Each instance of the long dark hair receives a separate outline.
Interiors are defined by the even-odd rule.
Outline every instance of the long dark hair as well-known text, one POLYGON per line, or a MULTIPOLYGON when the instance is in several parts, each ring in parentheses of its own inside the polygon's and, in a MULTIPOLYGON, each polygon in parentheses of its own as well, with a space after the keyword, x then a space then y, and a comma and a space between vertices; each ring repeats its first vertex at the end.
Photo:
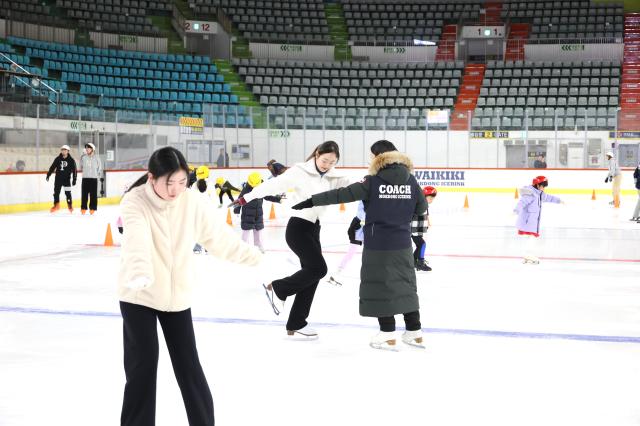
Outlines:
POLYGON ((397 151, 397 149, 394 145, 394 144, 387 140, 379 140, 373 144, 370 149, 372 154, 375 156, 377 156, 381 154, 386 152, 397 151))
MULTIPOLYGON (((189 168, 186 159, 180 151, 173 147, 168 146, 157 150, 153 153, 149 159, 148 168, 148 173, 152 174, 155 179, 163 176, 170 176, 182 169, 189 176, 189 168)), ((145 184, 148 180, 148 174, 146 173, 131 185, 127 192, 131 191, 134 188, 145 184)))
POLYGON ((320 155, 328 153, 334 153, 339 161, 340 156, 340 152, 338 144, 334 141, 327 141, 317 146, 310 156, 305 160, 308 161, 313 158, 317 155, 320 155))

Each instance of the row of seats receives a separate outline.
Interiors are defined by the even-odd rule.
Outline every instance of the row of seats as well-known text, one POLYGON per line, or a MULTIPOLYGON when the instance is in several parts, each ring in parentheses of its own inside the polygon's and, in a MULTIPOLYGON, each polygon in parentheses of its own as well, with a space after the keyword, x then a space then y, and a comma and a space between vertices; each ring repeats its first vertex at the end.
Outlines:
MULTIPOLYGON (((251 84, 302 85, 351 86, 357 87, 361 84, 365 84, 369 81, 378 79, 382 80, 423 79, 433 80, 442 79, 460 79, 462 75, 462 69, 446 70, 401 70, 341 70, 335 69, 331 70, 305 69, 288 69, 253 67, 239 67, 238 74, 247 76, 247 83, 251 84), (323 79, 316 83, 312 80, 323 79)), ((409 87, 413 85, 399 80, 398 87, 403 86, 409 87)), ((457 81, 447 82, 440 85, 457 85, 457 81)), ((425 85, 439 85, 436 83, 430 83, 426 80, 425 85)))
POLYGON ((262 77, 258 75, 250 75, 245 78, 246 83, 252 86, 264 86, 262 87, 274 86, 276 94, 280 92, 275 87, 283 86, 292 88, 297 87, 302 91, 306 88, 323 88, 329 90, 349 89, 351 91, 378 87, 387 88, 424 89, 444 87, 447 88, 457 88, 460 84, 458 78, 445 79, 431 77, 413 78, 408 77, 396 78, 341 78, 343 79, 285 77, 262 77))
POLYGON ((553 107, 558 106, 616 106, 619 102, 619 96, 577 97, 570 96, 568 97, 528 96, 529 97, 481 97, 478 99, 477 106, 544 106, 542 107, 551 106, 553 107))
POLYGON ((529 107, 525 108, 521 107, 511 108, 513 107, 495 108, 485 107, 487 108, 476 108, 473 112, 473 117, 499 117, 503 116, 512 117, 547 117, 578 117, 615 118, 617 115, 617 107, 587 107, 589 108, 581 107, 576 108, 572 107, 565 108, 561 107, 554 108, 534 107, 536 108, 529 107))
MULTIPOLYGON (((11 36, 6 38, 10 44, 20 46, 57 52, 58 56, 62 53, 70 53, 82 55, 97 56, 107 56, 109 62, 105 64, 95 59, 96 64, 111 65, 116 65, 119 58, 143 61, 148 61, 178 63, 205 64, 209 64, 211 61, 210 57, 204 56, 173 54, 149 53, 145 52, 124 50, 95 48, 87 46, 80 46, 72 44, 64 44, 21 38, 11 36), (117 62, 111 62, 111 57, 117 62)), ((43 59, 56 59, 52 57, 39 56, 43 59)), ((152 66, 150 62, 146 68, 152 66)), ((156 66, 160 68, 162 66, 158 64, 156 66)))
POLYGON ((329 107, 353 107, 370 108, 416 107, 453 108, 455 101, 455 97, 401 98, 336 98, 283 96, 273 96, 262 95, 259 102, 263 105, 271 105, 286 106, 291 105, 329 107))
POLYGON ((143 78, 159 80, 169 80, 190 81, 214 83, 224 83, 224 76, 212 72, 205 73, 152 70, 140 68, 115 67, 68 63, 63 63, 45 60, 44 67, 50 69, 66 72, 87 74, 87 76, 117 78, 143 78))
POLYGON ((336 86, 329 87, 323 86, 318 87, 298 86, 263 86, 255 85, 251 88, 254 94, 275 95, 287 95, 311 97, 328 97, 337 98, 360 97, 364 98, 368 97, 373 98, 381 97, 402 98, 410 97, 414 98, 421 97, 453 97, 457 96, 457 86, 453 87, 449 85, 437 88, 433 87, 396 88, 394 87, 386 88, 374 84, 373 87, 366 87, 352 88, 348 89, 344 87, 340 88, 336 86))
POLYGON ((238 104, 238 99, 237 95, 231 94, 223 94, 207 92, 203 93, 195 93, 191 91, 167 91, 123 88, 121 87, 108 87, 96 85, 89 85, 83 84, 80 89, 80 93, 96 96, 107 96, 119 98, 149 99, 158 100, 179 101, 225 103, 238 104))
POLYGON ((586 68, 573 67, 561 68, 527 68, 521 69, 517 68, 513 69, 486 69, 484 78, 503 78, 540 77, 620 77, 620 64, 614 67, 586 68))
POLYGON ((269 59, 258 59, 232 58, 232 64, 237 67, 245 66, 273 68, 277 73, 281 68, 281 74, 274 75, 288 75, 286 70, 295 70, 296 68, 313 70, 310 73, 314 73, 316 69, 321 71, 322 69, 337 70, 341 73, 345 71, 353 70, 388 69, 408 70, 425 69, 436 69, 440 70, 449 69, 464 69, 464 61, 413 62, 405 63, 392 63, 336 61, 332 62, 326 61, 277 60, 269 59))
POLYGON ((488 87, 519 87, 523 86, 530 87, 569 87, 578 88, 582 86, 619 86, 619 78, 615 77, 559 77, 544 78, 532 77, 522 77, 520 78, 487 78, 483 80, 483 86, 488 87))
POLYGON ((217 83, 189 82, 174 80, 166 80, 144 79, 126 78, 88 75, 77 73, 62 73, 61 77, 63 81, 74 82, 91 85, 98 85, 119 88, 133 88, 163 90, 216 93, 231 93, 231 88, 229 84, 217 83))
POLYGON ((208 73, 213 74, 217 74, 217 67, 213 64, 197 64, 148 61, 144 60, 116 58, 110 57, 75 54, 44 55, 41 50, 27 48, 26 53, 28 57, 45 58, 45 63, 49 64, 48 68, 52 68, 67 71, 89 72, 95 74, 121 75, 134 69, 153 73, 154 71, 208 73), (129 71, 123 71, 128 68, 129 71))
POLYGON ((509 96, 550 96, 554 97, 563 96, 615 96, 619 95, 619 89, 617 86, 609 87, 605 86, 577 87, 570 87, 507 87, 482 87, 480 91, 480 96, 488 96, 493 97, 500 96, 504 97, 509 96))
POLYGON ((478 118, 474 117, 471 123, 472 130, 488 130, 492 129, 511 130, 521 130, 525 129, 532 130, 569 130, 581 130, 585 128, 592 130, 606 130, 616 127, 616 118, 597 118, 593 117, 583 118, 575 118, 571 117, 554 119, 555 118, 542 118, 540 117, 524 119, 516 117, 489 118, 489 117, 478 118))

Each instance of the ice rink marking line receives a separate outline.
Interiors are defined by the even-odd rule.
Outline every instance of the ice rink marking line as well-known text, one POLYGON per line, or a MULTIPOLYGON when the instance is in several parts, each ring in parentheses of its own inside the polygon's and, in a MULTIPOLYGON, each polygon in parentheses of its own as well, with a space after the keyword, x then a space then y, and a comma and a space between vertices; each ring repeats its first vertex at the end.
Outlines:
MULTIPOLYGON (((430 334, 442 334, 521 339, 550 340, 561 340, 595 342, 618 343, 640 344, 640 337, 573 334, 530 332, 483 330, 436 328, 422 328, 423 332, 430 334)), ((35 314, 65 316, 98 317, 119 318, 121 314, 110 312, 88 311, 57 310, 42 308, 28 308, 22 307, 0 306, 0 312, 27 314, 35 314)), ((267 320, 228 318, 193 317, 194 322, 200 322, 222 324, 237 324, 267 326, 283 326, 283 322, 267 320)), ((360 324, 320 323, 313 324, 320 328, 349 328, 376 329, 378 327, 360 324)))

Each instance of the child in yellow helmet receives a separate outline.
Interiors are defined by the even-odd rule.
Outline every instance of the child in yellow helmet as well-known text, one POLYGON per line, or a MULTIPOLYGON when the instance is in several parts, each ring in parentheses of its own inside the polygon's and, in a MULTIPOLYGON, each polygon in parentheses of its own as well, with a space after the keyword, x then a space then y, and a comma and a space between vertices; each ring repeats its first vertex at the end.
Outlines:
POLYGON ((226 194, 231 201, 231 202, 235 201, 232 195, 232 191, 240 192, 240 190, 236 188, 226 180, 222 177, 218 177, 216 180, 215 188, 220 190, 219 195, 219 201, 220 203, 219 208, 223 207, 223 196, 226 194))
MULTIPOLYGON (((264 249, 261 238, 261 232, 264 228, 263 209, 263 198, 253 200, 242 206, 237 206, 233 209, 235 214, 241 213, 241 221, 242 237, 243 241, 248 242, 251 231, 253 231, 254 243, 263 253, 264 249)), ((240 194, 240 197, 251 192, 252 190, 263 182, 262 176, 257 172, 253 172, 248 177, 247 181, 240 194)), ((282 197, 278 196, 263 197, 269 201, 280 203, 282 197)))

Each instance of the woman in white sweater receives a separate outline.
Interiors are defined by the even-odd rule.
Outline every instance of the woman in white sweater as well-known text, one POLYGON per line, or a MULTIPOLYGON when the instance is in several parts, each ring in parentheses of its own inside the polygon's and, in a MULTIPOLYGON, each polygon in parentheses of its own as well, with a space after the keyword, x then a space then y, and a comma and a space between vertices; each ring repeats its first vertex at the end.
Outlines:
MULTIPOLYGON (((320 239, 320 220, 327 207, 314 207, 305 210, 293 211, 286 229, 286 241, 289 247, 300 259, 301 269, 292 275, 272 282, 264 286, 275 313, 280 314, 279 306, 290 296, 295 296, 286 326, 288 336, 304 339, 317 339, 317 332, 307 325, 307 319, 318 283, 327 273, 327 266, 322 254, 320 239)), ((348 179, 340 175, 334 168, 340 157, 338 145, 332 141, 327 141, 317 147, 306 162, 296 164, 281 175, 258 186, 245 196, 238 199, 234 204, 243 205, 253 200, 270 195, 280 194, 293 189, 293 203, 309 199, 313 194, 349 185, 348 179)))
POLYGON ((191 314, 191 283, 196 281, 193 276, 192 249, 195 243, 199 243, 215 256, 246 265, 256 265, 262 256, 259 250, 242 242, 225 222, 217 219, 211 204, 192 191, 186 191, 189 169, 184 157, 176 148, 166 147, 153 152, 149 161, 148 173, 135 182, 125 195, 121 204, 123 224, 127 231, 123 236, 119 282, 119 299, 123 319, 124 349, 124 364, 127 382, 125 388, 121 420, 121 425, 155 425, 156 382, 158 353, 157 321, 161 325, 176 377, 182 394, 190 425, 214 425, 214 414, 212 397, 198 357, 191 314))

